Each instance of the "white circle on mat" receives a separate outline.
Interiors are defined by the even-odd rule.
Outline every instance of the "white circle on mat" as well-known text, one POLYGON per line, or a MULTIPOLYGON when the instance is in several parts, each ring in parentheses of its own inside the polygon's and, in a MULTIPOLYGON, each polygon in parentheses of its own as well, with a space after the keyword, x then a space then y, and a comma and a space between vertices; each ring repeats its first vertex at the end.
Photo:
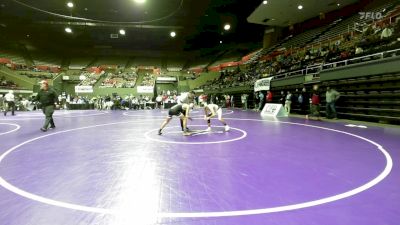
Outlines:
MULTIPOLYGON (((110 113, 106 111, 100 112, 96 112, 84 114, 76 113, 69 111, 65 111, 61 112, 59 111, 55 111, 55 114, 54 112, 53 117, 72 118, 81 117, 85 117, 103 115, 110 113)), ((0 121, 3 120, 31 120, 44 119, 44 114, 40 112, 29 112, 25 113, 20 113, 13 117, 9 117, 2 119, 0 117, 0 121)))
POLYGON ((0 125, 10 125, 15 127, 15 128, 9 131, 5 131, 7 132, 0 133, 0 136, 10 133, 14 132, 20 129, 20 126, 18 124, 10 123, 0 123, 0 125))
MULTIPOLYGON (((154 129, 146 132, 144 135, 147 139, 152 141, 165 143, 176 144, 198 145, 201 144, 213 144, 226 143, 240 140, 246 137, 247 136, 247 132, 243 130, 234 127, 230 127, 231 130, 236 130, 242 133, 242 135, 236 138, 225 140, 218 141, 200 142, 194 142, 190 141, 190 136, 182 136, 187 138, 188 140, 186 141, 176 141, 164 140, 156 138, 151 137, 150 134, 153 133, 158 136, 160 136, 155 132, 159 130, 160 129, 154 129)), ((190 125, 190 127, 197 127, 201 126, 203 127, 207 125, 190 125)), ((174 128, 179 128, 180 130, 180 127, 170 127, 167 129, 174 128)), ((222 126, 211 126, 214 127, 224 127, 222 126)))
MULTIPOLYGON (((128 112, 124 112, 123 114, 124 116, 135 117, 146 117, 161 118, 165 118, 168 113, 168 111, 161 111, 161 114, 167 114, 165 115, 154 115, 150 114, 136 113, 133 114, 128 112)), ((232 114, 235 112, 231 110, 226 110, 226 111, 221 114, 223 115, 227 115, 232 114)), ((204 116, 202 115, 195 115, 195 116, 191 118, 201 118, 204 116)), ((197 114, 197 112, 194 113, 197 114)))

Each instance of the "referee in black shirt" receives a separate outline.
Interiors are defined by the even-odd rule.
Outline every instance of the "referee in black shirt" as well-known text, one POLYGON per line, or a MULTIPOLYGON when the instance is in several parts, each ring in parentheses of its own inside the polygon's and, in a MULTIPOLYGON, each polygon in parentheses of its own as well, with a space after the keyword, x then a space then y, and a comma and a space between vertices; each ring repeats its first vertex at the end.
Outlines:
POLYGON ((45 116, 45 122, 42 128, 39 129, 44 132, 46 132, 49 128, 54 130, 55 126, 54 122, 53 117, 52 118, 55 108, 55 103, 58 102, 58 96, 56 92, 53 89, 49 88, 48 81, 44 80, 39 83, 41 84, 40 89, 36 97, 36 101, 40 101, 42 108, 42 110, 45 116))

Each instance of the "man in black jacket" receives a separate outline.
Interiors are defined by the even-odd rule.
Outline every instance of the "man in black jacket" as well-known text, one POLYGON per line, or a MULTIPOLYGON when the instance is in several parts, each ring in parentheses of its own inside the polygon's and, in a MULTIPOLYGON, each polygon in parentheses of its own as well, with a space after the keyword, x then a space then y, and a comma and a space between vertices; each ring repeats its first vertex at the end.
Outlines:
POLYGON ((53 89, 49 88, 48 81, 44 80, 39 83, 41 84, 40 89, 36 97, 36 101, 40 101, 42 108, 42 110, 45 116, 45 121, 44 125, 40 130, 44 132, 46 132, 48 128, 52 129, 56 128, 55 127, 54 121, 52 116, 54 112, 55 108, 55 103, 58 102, 58 98, 57 94, 53 89))

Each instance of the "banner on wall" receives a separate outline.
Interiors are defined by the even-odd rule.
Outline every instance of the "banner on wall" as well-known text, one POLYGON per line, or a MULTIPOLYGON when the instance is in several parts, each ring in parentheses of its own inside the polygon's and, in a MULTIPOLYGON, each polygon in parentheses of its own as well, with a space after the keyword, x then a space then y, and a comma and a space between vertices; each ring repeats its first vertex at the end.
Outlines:
POLYGON ((137 93, 153 93, 154 91, 154 86, 137 86, 137 93))
POLYGON ((175 77, 157 77, 157 81, 166 82, 176 82, 177 80, 177 78, 175 77))
POLYGON ((75 86, 75 93, 93 93, 93 87, 91 86, 75 86))
POLYGON ((264 78, 256 81, 254 85, 254 90, 255 92, 262 91, 266 91, 270 90, 270 84, 273 77, 268 77, 270 78, 264 78))

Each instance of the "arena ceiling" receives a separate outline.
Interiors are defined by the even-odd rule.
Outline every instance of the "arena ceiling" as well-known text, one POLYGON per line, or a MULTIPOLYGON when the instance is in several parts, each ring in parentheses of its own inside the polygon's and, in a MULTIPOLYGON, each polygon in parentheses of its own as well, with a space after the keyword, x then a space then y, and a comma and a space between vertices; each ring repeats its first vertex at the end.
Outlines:
POLYGON ((238 48, 238 43, 242 43, 247 52, 261 47, 264 30, 269 26, 286 26, 300 22, 319 15, 320 12, 329 12, 359 1, 357 0, 267 0, 265 5, 263 0, 146 0, 142 5, 136 2, 141 0, 0 0, 0 40, 14 40, 27 45, 42 48, 61 50, 79 49, 122 50, 157 52, 174 52, 181 53, 238 48), (232 28, 228 31, 224 30, 224 24, 230 24, 232 28), (177 34, 174 38, 169 37, 172 30, 177 34), (70 1, 75 5, 71 8, 66 5, 70 1), (64 30, 68 27, 72 29, 70 34, 64 30), (120 29, 125 30, 125 35, 120 35, 120 29), (303 6, 302 10, 297 9, 299 5, 303 6))
POLYGON ((248 21, 251 23, 273 26, 277 26, 284 27, 298 23, 314 17, 318 17, 321 13, 325 13, 343 8, 344 7, 355 3, 360 0, 266 0, 261 2, 256 10, 248 17, 248 21))
POLYGON ((346 6, 360 1, 358 0, 267 0, 261 2, 257 8, 247 19, 251 23, 273 26, 277 26, 284 27, 298 23, 314 17, 318 17, 321 13, 325 13, 340 9, 346 6))
POLYGON ((91 48, 105 49, 109 48, 160 51, 191 51, 218 47, 222 45, 233 46, 237 43, 251 42, 261 44, 264 26, 249 23, 245 20, 259 4, 259 1, 221 0, 148 0, 142 5, 132 0, 70 0, 75 5, 71 8, 67 6, 68 0, 63 1, 47 0, 0 0, 0 32, 18 40, 34 43, 39 46, 91 48), (226 32, 223 27, 228 22, 232 28, 226 32), (170 31, 176 32, 176 37, 170 38, 170 31), (70 27, 73 32, 69 33, 65 31, 65 27, 70 27), (119 29, 124 29, 127 34, 123 35, 119 33, 119 29))

